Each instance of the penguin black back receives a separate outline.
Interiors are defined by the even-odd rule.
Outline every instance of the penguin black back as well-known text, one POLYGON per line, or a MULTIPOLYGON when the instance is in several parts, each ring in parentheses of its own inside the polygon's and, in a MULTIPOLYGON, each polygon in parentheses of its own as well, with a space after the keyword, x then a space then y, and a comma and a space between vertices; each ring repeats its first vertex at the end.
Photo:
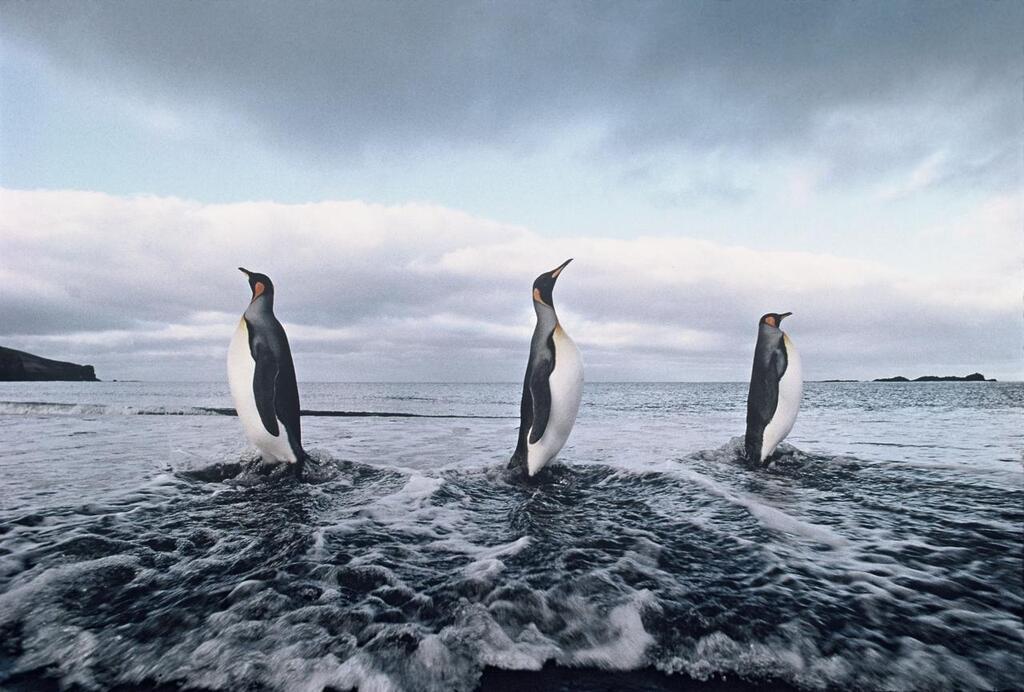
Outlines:
POLYGON ((792 313, 768 313, 761 317, 755 350, 748 395, 745 442, 745 452, 748 460, 756 462, 760 460, 765 428, 774 418, 778 407, 779 397, 779 384, 788 369, 788 357, 786 349, 784 335, 779 327, 781 320, 792 313))
POLYGON ((254 364, 251 387, 253 397, 260 422, 268 434, 277 438, 281 433, 280 426, 286 428, 288 445, 300 465, 306 457, 301 440, 300 405, 294 365, 286 333, 273 311, 274 286, 268 276, 239 267, 240 271, 247 275, 252 292, 252 300, 243 315, 247 337, 249 354, 254 364))

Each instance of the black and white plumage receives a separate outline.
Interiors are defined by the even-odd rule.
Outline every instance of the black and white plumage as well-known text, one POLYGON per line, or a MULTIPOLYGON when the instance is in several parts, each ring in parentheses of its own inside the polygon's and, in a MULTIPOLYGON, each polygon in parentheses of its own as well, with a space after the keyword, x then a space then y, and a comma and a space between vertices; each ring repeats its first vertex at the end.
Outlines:
POLYGON ((306 457, 301 441, 300 406, 294 366, 286 333, 273 312, 274 287, 268 276, 239 268, 248 277, 253 296, 240 321, 229 346, 227 365, 229 385, 238 415, 250 442, 256 446, 267 460, 295 464, 299 472, 306 457))
POLYGON ((539 276, 533 284, 533 302, 537 318, 524 382, 521 406, 521 421, 516 449, 509 463, 509 468, 521 467, 527 477, 535 476, 562 449, 572 430, 578 411, 582 395, 583 375, 582 359, 578 348, 561 326, 553 305, 552 290, 558 277, 571 258, 555 269, 539 276))
POLYGON ((777 446, 790 432, 795 422, 801 401, 803 380, 799 355, 788 335, 780 329, 781 320, 793 313, 769 313, 761 317, 754 356, 747 406, 747 421, 745 439, 745 451, 748 460, 757 463, 764 463, 775 450, 777 446))

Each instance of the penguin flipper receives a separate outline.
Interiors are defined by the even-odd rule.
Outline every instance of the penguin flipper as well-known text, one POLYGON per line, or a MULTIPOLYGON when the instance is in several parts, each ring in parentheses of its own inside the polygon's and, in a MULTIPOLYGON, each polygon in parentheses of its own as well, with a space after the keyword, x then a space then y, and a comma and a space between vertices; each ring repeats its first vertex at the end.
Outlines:
POLYGON ((778 395, 778 382, 773 373, 764 373, 764 375, 752 382, 751 391, 751 400, 748 406, 747 420, 748 428, 753 427, 762 428, 768 424, 772 418, 777 407, 778 395))
POLYGON ((290 356, 278 371, 275 388, 275 410, 276 416, 287 432, 290 445, 300 463, 306 455, 301 443, 300 407, 297 385, 293 367, 287 367, 290 362, 290 356))
POLYGON ((532 403, 532 424, 529 436, 529 443, 534 444, 543 437, 549 419, 551 404, 550 377, 554 364, 552 359, 544 358, 534 365, 531 376, 529 385, 532 403))
POLYGON ((787 368, 788 360, 785 352, 781 347, 773 350, 760 368, 756 368, 752 376, 747 411, 747 429, 745 437, 745 452, 749 461, 756 463, 760 462, 764 430, 774 417, 778 406, 779 390, 779 383, 787 368))
POLYGON ((521 400, 520 423, 516 449, 511 457, 507 468, 512 469, 525 464, 527 451, 527 435, 532 425, 533 415, 533 405, 530 388, 530 374, 529 369, 524 379, 522 398, 521 400))
POLYGON ((776 350, 772 353, 772 366, 776 374, 776 383, 782 380, 783 377, 788 368, 788 355, 783 341, 776 350))
POLYGON ((275 400, 277 395, 278 362, 271 349, 259 340, 250 345, 255 362, 255 370, 253 380, 253 387, 255 402, 261 421, 268 433, 274 436, 278 436, 280 432, 277 420, 275 400))

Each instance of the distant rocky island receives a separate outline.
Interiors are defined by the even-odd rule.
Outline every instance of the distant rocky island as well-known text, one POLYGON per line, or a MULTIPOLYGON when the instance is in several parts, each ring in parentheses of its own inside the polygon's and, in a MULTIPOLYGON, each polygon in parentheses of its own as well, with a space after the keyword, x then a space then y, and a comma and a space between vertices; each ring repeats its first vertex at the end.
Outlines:
POLYGON ((995 378, 990 378, 986 379, 981 373, 973 373, 966 376, 942 376, 928 375, 915 378, 912 380, 902 376, 898 376, 886 378, 879 378, 872 381, 876 382, 946 382, 950 381, 995 382, 995 378))
POLYGON ((25 352, 0 346, 0 381, 99 381, 95 374, 93 366, 53 360, 25 352))

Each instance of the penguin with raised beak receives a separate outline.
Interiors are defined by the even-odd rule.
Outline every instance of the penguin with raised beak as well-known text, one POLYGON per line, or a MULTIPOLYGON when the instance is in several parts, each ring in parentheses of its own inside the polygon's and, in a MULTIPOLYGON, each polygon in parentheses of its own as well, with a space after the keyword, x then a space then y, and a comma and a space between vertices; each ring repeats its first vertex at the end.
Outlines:
POLYGON ((533 477, 559 453, 571 433, 581 401, 583 381, 583 366, 579 349, 560 324, 553 302, 552 291, 557 280, 571 258, 552 271, 541 274, 533 283, 532 296, 537 320, 531 343, 521 402, 521 418, 517 446, 509 464, 509 468, 522 468, 526 477, 533 477))

